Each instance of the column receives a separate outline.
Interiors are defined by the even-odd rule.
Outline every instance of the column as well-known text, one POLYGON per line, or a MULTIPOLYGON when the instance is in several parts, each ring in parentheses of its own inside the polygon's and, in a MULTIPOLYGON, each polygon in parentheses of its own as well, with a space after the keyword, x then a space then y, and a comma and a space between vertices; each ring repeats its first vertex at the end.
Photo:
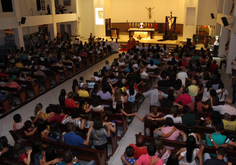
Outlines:
POLYGON ((57 26, 55 20, 56 13, 55 12, 55 1, 54 0, 50 0, 50 7, 52 16, 53 24, 50 24, 50 38, 53 42, 54 38, 56 38, 57 34, 57 26))
MULTIPOLYGON (((229 33, 230 34, 228 29, 227 29, 223 26, 219 25, 221 26, 220 30, 220 34, 219 41, 220 42, 219 45, 218 57, 223 57, 223 55, 225 51, 225 45, 228 41, 229 37, 229 33)), ((225 2, 223 6, 223 14, 227 14, 228 8, 228 0, 225 0, 225 2)), ((216 23, 216 24, 220 25, 217 23, 216 23)))
POLYGON ((225 45, 228 41, 229 39, 229 35, 230 33, 228 29, 223 26, 221 26, 221 29, 219 41, 220 42, 219 44, 219 48, 218 57, 223 57, 223 55, 225 52, 225 45))
POLYGON ((197 19, 198 15, 197 10, 198 12, 198 5, 199 1, 197 0, 186 0, 185 3, 185 17, 183 29, 183 38, 192 38, 193 34, 196 34, 197 19))
MULTIPOLYGON (((231 74, 231 71, 232 67, 231 62, 235 59, 236 55, 235 57, 236 51, 236 45, 235 47, 236 40, 236 34, 232 31, 234 30, 231 30, 230 35, 229 51, 227 62, 226 72, 227 74, 231 74)), ((236 14, 236 10, 235 9, 233 15, 235 18, 236 14)), ((236 25, 236 21, 234 18, 233 25, 236 25)))
MULTIPOLYGON (((23 34, 22 27, 20 25, 20 23, 18 27, 14 29, 14 35, 15 43, 18 49, 20 49, 22 46, 24 49, 24 45, 23 34)), ((21 20, 21 16, 19 2, 18 0, 12 0, 12 3, 14 15, 16 19, 17 22, 20 22, 21 20)))

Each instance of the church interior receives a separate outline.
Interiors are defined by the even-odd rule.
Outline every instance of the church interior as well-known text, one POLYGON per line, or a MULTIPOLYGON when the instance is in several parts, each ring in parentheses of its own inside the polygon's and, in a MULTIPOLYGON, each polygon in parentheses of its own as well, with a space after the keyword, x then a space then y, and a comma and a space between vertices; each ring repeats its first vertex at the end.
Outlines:
POLYGON ((131 165, 207 165, 206 153, 217 154, 216 160, 222 160, 221 164, 228 163, 236 164, 235 152, 236 104, 236 46, 236 10, 234 6, 235 0, 0 0, 0 128, 0 164, 22 164, 45 165, 50 164, 67 165, 72 164, 85 165, 117 165, 122 164, 131 165), (188 149, 187 142, 188 136, 184 138, 188 124, 184 124, 182 115, 185 111, 183 102, 179 105, 176 100, 190 91, 190 86, 196 85, 195 76, 199 77, 197 81, 198 85, 197 91, 198 95, 191 96, 194 110, 189 110, 187 114, 194 114, 196 123, 190 126, 195 132, 194 136, 196 140, 190 162, 186 153, 188 149), (230 105, 235 111, 230 116, 233 128, 226 129, 223 120, 225 115, 221 112, 220 119, 225 131, 220 132, 225 139, 224 143, 213 142, 216 133, 213 125, 209 124, 201 125, 201 119, 213 121, 213 117, 216 107, 226 105, 229 99, 230 105), (208 100, 213 98, 209 89, 217 92, 215 97, 225 95, 223 102, 216 104, 210 100, 211 111, 205 111, 208 100), (159 82, 166 80, 170 81, 172 72, 176 72, 171 86, 164 85, 167 92, 163 92, 159 82), (162 131, 168 122, 167 118, 171 118, 173 130, 169 136, 162 131), (16 157, 17 142, 23 145, 25 157, 16 157), (49 137, 54 135, 52 131, 54 122, 59 132, 61 140, 53 140, 49 137), (98 130, 106 130, 105 145, 94 145, 105 135, 97 134, 98 130), (46 154, 49 148, 56 152, 53 160, 46 161, 46 154), (166 115, 172 113, 173 107, 177 107, 176 115, 183 120, 178 123, 174 122, 176 117, 166 115), (173 95, 174 100, 167 103, 173 105, 167 108, 162 106, 162 100, 169 100, 169 95, 173 95), (227 153, 227 160, 218 157, 219 147, 227 153), (161 116, 157 119, 150 117, 154 106, 161 116), (141 162, 142 153, 136 158, 137 150, 150 156, 141 162), (131 85, 136 96, 133 101, 127 101, 130 97, 131 85), (40 161, 28 156, 33 153, 41 155, 40 161), (34 144, 40 140, 40 152, 36 153, 34 144), (178 80, 182 81, 180 89, 176 90, 174 84, 178 80), (139 88, 138 78, 130 76, 136 74, 140 77, 143 88, 139 88), (178 75, 183 72, 187 73, 184 82, 178 75), (153 156, 149 154, 153 143, 156 151, 153 156), (213 83, 214 75, 220 75, 219 82, 213 83), (77 137, 66 141, 72 131, 77 137), (95 103, 98 97, 97 103, 103 110, 95 110, 95 103), (155 63, 156 68, 147 68, 151 61, 155 63), (208 90, 207 83, 203 84, 205 79, 212 83, 208 90), (117 88, 120 93, 118 101, 115 95, 117 88), (178 138, 170 139, 176 130, 178 138), (68 154, 72 157, 68 163, 65 158, 68 154), (154 95, 150 94, 154 89, 160 92, 154 95), (202 100, 206 91, 208 94, 208 99, 202 100), (4 146, 3 138, 7 138, 7 146, 4 146), (134 153, 130 157, 127 153, 129 149, 134 153), (65 119, 72 120, 66 124, 62 124, 65 119), (157 99, 158 103, 152 104, 152 99, 157 99), (210 79, 205 78, 205 73, 209 73, 210 79), (202 90, 199 104, 197 97, 202 90), (99 92, 103 92, 104 96, 97 97, 99 92), (166 78, 161 77, 163 72, 167 74, 166 78), (142 144, 138 145, 138 139, 142 139, 142 144), (105 93, 108 87, 109 98, 105 93), (93 94, 96 84, 98 90, 93 94), (96 124, 101 121, 102 128, 96 124), (118 102, 121 109, 117 112, 118 102), (144 71, 148 78, 143 78, 144 71), (199 134, 200 142, 196 141, 199 134), (80 145, 75 144, 80 139, 80 145), (159 139, 162 144, 156 144, 159 139), (122 86, 116 85, 121 81, 122 86), (65 100, 69 100, 68 107, 65 100), (28 121, 30 126, 26 129, 28 121), (210 60, 209 69, 207 65, 210 60), (171 159, 176 160, 171 163, 171 159), (90 126, 86 127, 89 122, 90 126))

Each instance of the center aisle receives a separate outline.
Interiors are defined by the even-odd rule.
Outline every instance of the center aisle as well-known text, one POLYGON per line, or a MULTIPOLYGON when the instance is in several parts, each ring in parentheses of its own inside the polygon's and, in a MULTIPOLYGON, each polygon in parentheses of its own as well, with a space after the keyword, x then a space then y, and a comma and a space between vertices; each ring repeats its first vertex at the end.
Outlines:
MULTIPOLYGON (((132 143, 136 144, 135 134, 138 134, 140 131, 143 135, 144 133, 144 123, 141 121, 136 117, 135 117, 132 123, 128 126, 128 130, 123 138, 119 141, 118 142, 119 147, 118 148, 115 153, 114 156, 109 159, 108 164, 109 165, 122 165, 121 157, 124 153, 127 146, 132 143)), ((149 107, 149 98, 146 98, 142 104, 141 105, 138 111, 138 115, 142 117, 146 115, 149 111, 150 110, 146 107, 149 107)))
POLYGON ((99 71, 104 65, 105 67, 105 61, 108 60, 111 65, 114 59, 114 58, 118 57, 118 53, 116 53, 103 60, 77 75, 63 83, 56 87, 46 93, 15 111, 0 120, 0 136, 5 136, 8 138, 9 144, 14 145, 14 141, 9 132, 9 130, 13 130, 13 116, 18 113, 22 116, 22 122, 25 122, 26 120, 30 120, 30 116, 34 116, 34 109, 37 103, 42 103, 43 107, 42 111, 45 112, 46 107, 50 104, 59 104, 58 98, 60 94, 61 89, 65 89, 67 93, 71 91, 72 91, 72 83, 75 78, 79 81, 80 76, 84 76, 84 80, 90 80, 92 75, 95 71, 99 71))

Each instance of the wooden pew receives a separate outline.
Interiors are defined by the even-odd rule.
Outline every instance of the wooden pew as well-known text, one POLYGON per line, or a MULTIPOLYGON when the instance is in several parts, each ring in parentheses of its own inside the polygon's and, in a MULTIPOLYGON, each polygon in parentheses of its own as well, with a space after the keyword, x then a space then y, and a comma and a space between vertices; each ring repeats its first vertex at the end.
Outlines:
POLYGON ((83 69, 83 65, 82 61, 79 61, 79 59, 72 59, 72 60, 78 69, 79 68, 81 71, 83 69))
MULTIPOLYGON (((182 148, 186 147, 186 143, 184 142, 170 140, 164 139, 162 139, 163 143, 167 146, 171 146, 175 147, 174 153, 175 152, 182 148)), ((229 162, 236 163, 235 154, 236 156, 236 151, 234 151, 229 149, 225 150, 227 151, 227 157, 229 160, 229 162)), ((134 135, 137 137, 138 136, 142 136, 144 140, 144 143, 147 144, 154 143, 154 138, 150 138, 150 137, 143 135, 138 134, 134 135)), ((216 149, 213 147, 208 146, 204 146, 204 153, 214 153, 214 154, 216 153, 216 149)), ((199 143, 198 145, 197 143, 197 147, 200 147, 199 143)))
MULTIPOLYGON (((200 134, 202 139, 205 139, 206 135, 206 134, 210 134, 215 132, 214 128, 207 127, 201 126, 199 126, 195 125, 194 127, 193 125, 194 132, 200 134)), ((151 123, 152 121, 145 118, 144 123, 144 133, 145 133, 146 128, 150 128, 151 123)), ((184 124, 179 124, 175 123, 174 126, 178 129, 184 131, 186 130, 186 125, 184 124)), ((235 131, 229 130, 224 130, 222 134, 227 136, 234 135, 235 133, 235 131)), ((158 121, 160 128, 163 125, 165 125, 165 121, 158 121)))
POLYGON ((36 139, 40 141, 44 144, 49 145, 53 147, 62 149, 63 151, 58 151, 58 155, 62 155, 64 150, 71 150, 72 152, 76 152, 73 154, 80 160, 89 161, 93 160, 97 163, 95 164, 104 165, 106 164, 106 151, 105 149, 101 151, 102 150, 98 150, 89 148, 73 146, 68 145, 62 142, 57 142, 50 140, 39 138, 38 139, 34 137, 30 136, 28 137, 23 134, 17 133, 16 134, 13 130, 9 131, 12 136, 14 136, 13 140, 17 139, 15 138, 22 139, 22 142, 27 146, 31 143, 30 147, 36 139))
POLYGON ((64 62, 63 61, 63 65, 67 66, 67 69, 72 71, 72 76, 74 73, 75 75, 77 71, 76 66, 76 65, 71 64, 73 63, 66 62, 68 63, 64 62))
POLYGON ((39 85, 30 81, 26 81, 16 80, 14 81, 17 82, 22 88, 27 90, 28 89, 33 91, 34 92, 34 96, 37 96, 39 93, 39 85))
POLYGON ((49 69, 54 70, 52 71, 57 72, 63 76, 65 80, 66 79, 68 78, 68 69, 64 67, 60 66, 54 66, 49 69))
POLYGON ((23 103, 26 101, 26 95, 25 91, 21 91, 21 92, 16 88, 2 87, 4 86, 0 87, 0 90, 3 91, 1 90, 10 92, 17 97, 19 97, 22 104, 23 103))
MULTIPOLYGON (((189 111, 189 113, 194 113, 196 117, 210 117, 212 116, 212 112, 207 112, 201 111, 203 112, 197 111, 189 111)), ((161 112, 166 114, 170 114, 171 112, 170 113, 170 108, 158 107, 158 112, 161 112)), ((177 110, 177 114, 182 114, 184 113, 183 110, 177 110)), ((232 121, 236 119, 236 116, 235 115, 231 115, 231 119, 232 121)), ((157 107, 155 106, 150 106, 150 110, 152 107, 157 107)), ((224 115, 221 115, 223 120, 224 116, 224 115)))
POLYGON ((2 107, 3 108, 5 112, 7 112, 11 110, 10 106, 10 102, 8 98, 6 98, 6 99, 2 101, 1 99, 0 102, 0 107, 2 107))
POLYGON ((59 73, 57 72, 45 70, 43 71, 47 77, 52 78, 55 82, 56 84, 55 85, 59 83, 60 81, 59 73))

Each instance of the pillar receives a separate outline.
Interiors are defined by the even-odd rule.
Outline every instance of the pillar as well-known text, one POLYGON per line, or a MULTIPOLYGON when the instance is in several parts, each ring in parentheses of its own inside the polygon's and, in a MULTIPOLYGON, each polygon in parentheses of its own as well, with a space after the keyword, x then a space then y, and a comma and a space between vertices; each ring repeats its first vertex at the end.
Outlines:
MULTIPOLYGON (((222 57, 225 51, 225 45, 228 41, 229 37, 229 33, 230 34, 228 29, 227 29, 223 26, 219 25, 221 26, 220 30, 220 34, 219 41, 220 42, 219 45, 218 57, 222 57)), ((225 0, 225 2, 223 6, 223 14, 227 14, 228 8, 228 0, 225 0)))
MULTIPOLYGON (((20 23, 18 27, 14 29, 14 35, 15 43, 18 49, 20 49, 22 46, 24 49, 25 45, 24 47, 23 33, 22 28, 20 25, 20 23)), ((17 22, 20 22, 21 20, 21 16, 19 2, 18 0, 12 0, 12 3, 14 15, 16 19, 17 22)))
POLYGON ((55 12, 55 1, 54 0, 50 0, 50 6, 51 12, 53 23, 54 24, 50 24, 50 29, 49 27, 50 31, 50 38, 53 42, 54 38, 56 38, 57 34, 57 26, 55 20, 56 13, 55 12))
MULTIPOLYGON (((232 67, 231 62, 235 59, 236 55, 236 45, 235 47, 236 39, 236 34, 232 31, 234 30, 231 30, 230 35, 229 51, 227 62, 226 72, 227 74, 231 74, 231 71, 232 67)), ((234 25, 235 27, 236 23, 236 20, 234 19, 232 26, 234 25)), ((235 9, 233 15, 235 18, 236 14, 236 10, 235 9)), ((230 24, 229 26, 231 26, 230 24)))

